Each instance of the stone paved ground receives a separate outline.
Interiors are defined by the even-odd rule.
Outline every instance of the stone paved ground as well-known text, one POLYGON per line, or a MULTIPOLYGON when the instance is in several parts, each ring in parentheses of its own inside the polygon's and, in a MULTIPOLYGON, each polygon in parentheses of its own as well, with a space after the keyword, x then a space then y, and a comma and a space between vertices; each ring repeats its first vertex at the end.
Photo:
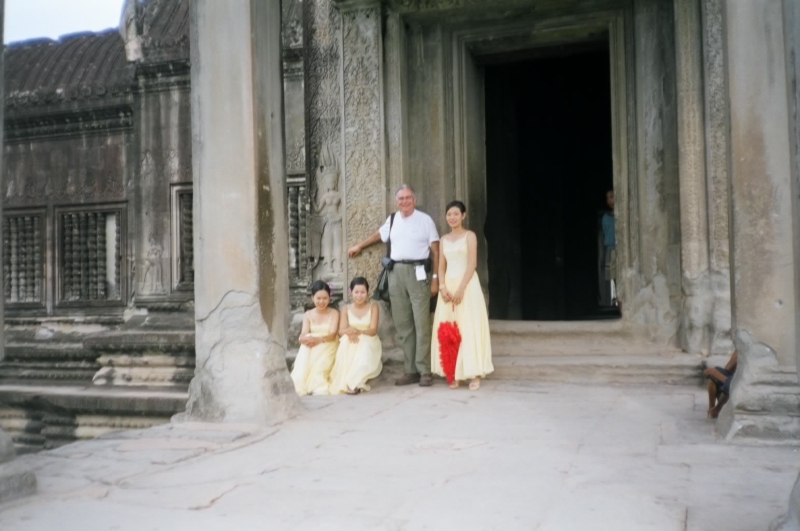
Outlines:
POLYGON ((303 417, 269 430, 239 425, 182 424, 124 433, 22 458, 37 472, 41 492, 34 497, 0 506, 0 530, 48 530, 350 530, 589 530, 762 531, 784 507, 800 466, 797 448, 733 446, 715 441, 712 424, 704 419, 705 398, 701 389, 682 387, 598 387, 487 381, 480 392, 450 391, 441 384, 431 389, 381 387, 363 396, 307 399, 310 410, 303 417))

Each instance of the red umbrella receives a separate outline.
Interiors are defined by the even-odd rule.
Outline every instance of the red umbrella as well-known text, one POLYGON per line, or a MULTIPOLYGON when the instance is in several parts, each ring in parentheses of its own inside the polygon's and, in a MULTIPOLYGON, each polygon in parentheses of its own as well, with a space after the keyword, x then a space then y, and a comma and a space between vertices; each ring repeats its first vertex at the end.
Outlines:
POLYGON ((455 372, 459 349, 462 339, 459 328, 456 322, 445 321, 440 323, 437 333, 439 344, 441 364, 447 380, 451 385, 455 380, 455 372))

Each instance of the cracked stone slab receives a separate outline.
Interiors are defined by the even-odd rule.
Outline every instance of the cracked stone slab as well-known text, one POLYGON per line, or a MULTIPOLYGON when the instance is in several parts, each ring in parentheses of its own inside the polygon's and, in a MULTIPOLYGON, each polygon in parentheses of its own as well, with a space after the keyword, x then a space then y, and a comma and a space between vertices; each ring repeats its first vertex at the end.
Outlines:
POLYGON ((18 462, 8 462, 0 465, 0 503, 9 501, 34 494, 37 489, 37 484, 36 477, 33 472, 22 463, 18 462))
POLYGON ((97 439, 102 441, 117 440, 137 440, 143 437, 151 438, 156 437, 173 440, 177 439, 203 441, 210 443, 223 444, 234 442, 253 435, 261 434, 268 430, 262 427, 250 424, 230 424, 224 423, 220 424, 191 422, 180 422, 168 424, 144 430, 131 430, 119 431, 104 435, 97 439))
POLYGON ((23 457, 22 462, 35 467, 40 486, 39 494, 0 507, 0 530, 33 531, 58 528, 65 521, 81 521, 83 531, 140 531, 144 520, 152 531, 238 529, 487 529, 557 531, 568 529, 613 529, 617 531, 705 530, 746 531, 768 528, 769 522, 786 510, 786 496, 800 469, 794 448, 735 446, 717 438, 698 403, 706 391, 699 387, 641 386, 598 387, 557 384, 510 385, 487 379, 478 393, 463 389, 452 391, 439 383, 430 389, 387 387, 354 397, 323 397, 297 418, 265 431, 227 425, 177 424, 140 431, 134 438, 79 442, 57 450, 23 457), (250 433, 227 441, 205 438, 211 433, 250 433))

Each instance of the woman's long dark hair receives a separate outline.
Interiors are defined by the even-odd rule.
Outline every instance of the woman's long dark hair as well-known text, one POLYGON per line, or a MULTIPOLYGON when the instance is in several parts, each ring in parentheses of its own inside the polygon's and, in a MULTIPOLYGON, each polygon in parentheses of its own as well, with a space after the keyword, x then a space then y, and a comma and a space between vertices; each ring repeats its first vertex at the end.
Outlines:
POLYGON ((447 212, 452 208, 457 207, 463 215, 467 212, 465 204, 463 202, 456 200, 454 200, 447 204, 445 211, 446 212, 447 212))
POLYGON ((325 281, 318 280, 311 284, 311 296, 313 297, 317 292, 322 291, 326 291, 330 297, 331 293, 331 290, 329 286, 325 281))
POLYGON ((349 286, 351 293, 355 286, 361 285, 365 286, 365 287, 368 293, 369 291, 369 284, 365 277, 354 277, 351 281, 349 286))

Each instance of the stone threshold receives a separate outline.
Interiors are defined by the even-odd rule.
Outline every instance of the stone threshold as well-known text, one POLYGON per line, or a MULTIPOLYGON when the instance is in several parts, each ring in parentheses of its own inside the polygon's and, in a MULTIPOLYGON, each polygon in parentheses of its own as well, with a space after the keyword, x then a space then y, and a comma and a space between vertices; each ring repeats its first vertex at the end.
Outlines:
POLYGON ((703 362, 700 356, 678 353, 670 353, 665 355, 645 356, 582 355, 570 356, 505 356, 501 355, 493 357, 495 371, 489 378, 504 380, 563 383, 616 384, 646 384, 699 385, 702 381, 703 362))

